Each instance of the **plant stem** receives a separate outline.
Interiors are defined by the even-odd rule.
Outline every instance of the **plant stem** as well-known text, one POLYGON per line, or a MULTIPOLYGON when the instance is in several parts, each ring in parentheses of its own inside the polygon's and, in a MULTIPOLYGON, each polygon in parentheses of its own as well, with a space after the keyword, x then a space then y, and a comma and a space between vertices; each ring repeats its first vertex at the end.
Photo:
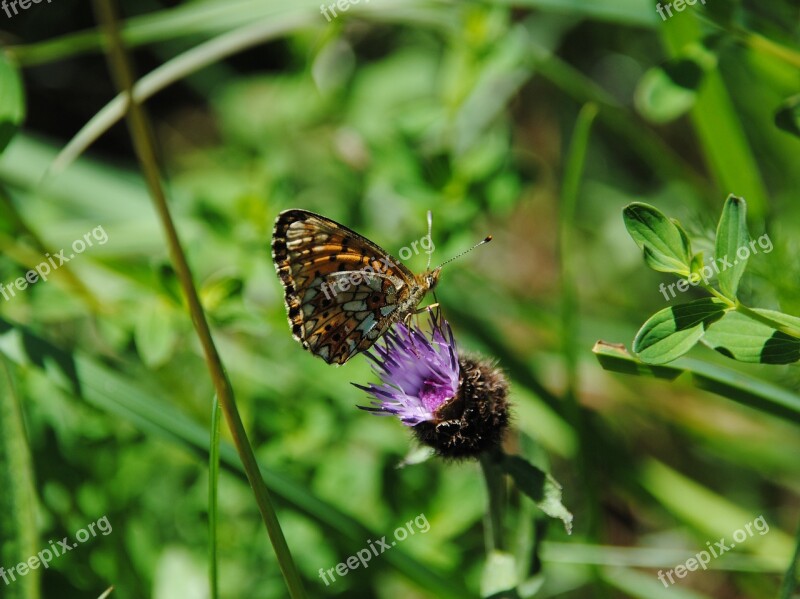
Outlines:
POLYGON ((234 444, 238 452, 266 527, 290 595, 293 599, 306 597, 299 573, 293 560, 270 499, 269 492, 260 474, 258 465, 236 405, 232 388, 213 340, 208 323, 193 281, 193 277, 171 216, 161 182, 155 147, 155 139, 143 106, 136 102, 133 95, 134 80, 132 68, 121 39, 115 7, 110 0, 93 0, 95 12, 101 25, 105 27, 108 44, 107 51, 110 70, 120 91, 124 91, 129 102, 127 120, 135 151, 166 235, 170 255, 187 302, 189 309, 219 401, 229 427, 234 444))
POLYGON ((573 257, 575 246, 573 239, 575 215, 592 126, 599 110, 595 103, 587 103, 581 108, 576 121, 568 149, 560 196, 559 225, 559 258, 562 293, 561 328, 562 352, 564 357, 566 381, 564 396, 565 413, 581 444, 577 458, 578 466, 585 490, 586 525, 590 538, 597 539, 600 519, 598 495, 593 458, 596 454, 592 448, 594 435, 579 402, 579 375, 578 370, 579 350, 579 324, 576 316, 579 312, 579 301, 576 282, 577 278, 573 257))
POLYGON ((710 285, 706 283, 699 283, 703 288, 710 293, 716 298, 727 305, 731 308, 735 308, 736 303, 718 291, 710 285))
POLYGON ((798 566, 800 563, 800 527, 798 527, 796 548, 790 564, 787 570, 780 590, 779 599, 791 599, 794 591, 797 586, 797 578, 798 566))
POLYGON ((505 546, 503 530, 503 515, 506 497, 506 491, 503 473, 497 463, 499 456, 494 453, 485 453, 480 456, 480 463, 487 487, 487 510, 484 521, 484 533, 487 557, 490 552, 497 550, 503 550, 505 546))

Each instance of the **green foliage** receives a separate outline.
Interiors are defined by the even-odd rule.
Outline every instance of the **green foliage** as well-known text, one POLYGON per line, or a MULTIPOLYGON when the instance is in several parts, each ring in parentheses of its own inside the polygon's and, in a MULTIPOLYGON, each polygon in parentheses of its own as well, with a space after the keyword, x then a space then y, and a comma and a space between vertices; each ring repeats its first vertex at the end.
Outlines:
POLYGON ((715 298, 702 298, 691 302, 663 309, 648 319, 638 332, 633 343, 633 349, 642 361, 652 364, 661 364, 669 362, 688 352, 704 335, 714 322, 722 317, 725 312, 726 304, 715 298))
MULTIPOLYGON (((29 556, 36 556, 40 549, 36 527, 36 498, 30 452, 25 432, 19 396, 14 379, 13 366, 4 356, 0 356, 0 487, 3 491, 0 495, 0 512, 4 515, 0 520, 0 563, 10 567, 28 561, 29 556)), ((9 599, 36 599, 40 598, 39 570, 31 570, 28 577, 19 576, 19 582, 4 590, 3 596, 9 599)), ((3 587, 9 587, 9 580, 14 581, 14 574, 6 572, 3 581, 3 587)))
POLYGON ((745 270, 749 253, 743 258, 739 256, 740 248, 746 248, 750 240, 746 220, 746 204, 743 199, 730 196, 725 203, 717 228, 715 242, 715 259, 717 265, 725 264, 725 268, 719 270, 718 281, 721 293, 729 299, 736 299, 740 279, 745 270), (732 262, 732 266, 728 265, 732 262))
POLYGON ((692 265, 692 255, 690 242, 686 234, 678 224, 666 218, 660 211, 649 205, 638 203, 633 203, 626 207, 623 213, 624 220, 629 233, 644 254, 645 262, 654 270, 688 276, 692 265))
POLYGON ((0 155, 4 151, 24 119, 25 111, 25 98, 21 78, 17 67, 5 52, 0 51, 0 155))
MULTIPOLYGON (((261 470, 309 596, 435 599, 481 596, 701 598, 793 596, 797 573, 789 531, 796 529, 800 404, 797 370, 800 297, 797 293, 800 160, 796 97, 800 31, 796 2, 698 2, 664 22, 645 0, 362 1, 329 23, 312 0, 213 0, 157 4, 122 0, 122 29, 157 136, 170 208, 261 470), (291 206, 315 210, 344 223, 394 253, 425 233, 425 211, 433 210, 434 265, 492 232, 495 242, 446 267, 436 292, 462 349, 496 357, 512 384, 513 419, 501 483, 503 548, 485 546, 487 496, 477 465, 419 458, 403 425, 355 410, 364 398, 348 385, 370 377, 363 356, 337 370, 306 354, 292 338, 268 247, 274 216, 291 206), (658 287, 663 272, 689 278, 735 246, 748 232, 768 231, 775 250, 693 287, 667 310, 658 287), (746 545, 665 590, 656 575, 763 512, 771 528, 763 544, 746 545), (422 512, 431 526, 328 586, 318 576, 422 512), (654 314, 633 343, 639 358, 609 343, 587 351, 593 339, 632 337, 644 314, 654 314), (749 201, 728 200, 715 237, 719 200, 732 190, 749 201), (623 222, 653 270, 641 269, 623 222)), ((0 279, 0 353, 10 384, 0 386, 1 553, 5 569, 106 514, 115 528, 0 591, 3 597, 97 598, 112 585, 111 599, 211 596, 214 566, 221 598, 283 599, 287 590, 227 427, 221 422, 217 477, 210 378, 165 241, 122 124, 125 108, 102 65, 103 36, 86 4, 40 3, 4 22, 0 66, 0 279), (26 273, 100 224, 110 237, 23 291, 13 284, 26 273)), ((415 273, 426 266, 424 253, 406 261, 415 273)))
POLYGON ((628 232, 644 254, 645 262, 655 270, 679 275, 685 291, 691 285, 707 289, 714 297, 699 299, 660 310, 645 322, 634 339, 633 350, 644 363, 661 364, 673 361, 686 353, 700 341, 731 358, 746 362, 785 364, 800 361, 800 319, 776 311, 748 308, 737 299, 739 283, 751 254, 758 249, 748 233, 746 219, 746 201, 732 195, 726 200, 716 231, 714 257, 711 265, 703 265, 702 254, 692 255, 690 240, 678 222, 670 220, 654 207, 640 203, 632 203, 623 210, 623 218, 628 232), (711 286, 710 281, 716 271, 719 290, 711 286))

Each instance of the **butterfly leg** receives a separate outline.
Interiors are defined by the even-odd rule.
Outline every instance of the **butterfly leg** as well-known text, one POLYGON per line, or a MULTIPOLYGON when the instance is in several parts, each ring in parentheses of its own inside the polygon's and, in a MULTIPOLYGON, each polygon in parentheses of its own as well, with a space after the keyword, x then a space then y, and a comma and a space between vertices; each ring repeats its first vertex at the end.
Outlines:
POLYGON ((416 309, 413 313, 409 313, 408 317, 412 314, 416 315, 427 311, 431 311, 435 308, 439 308, 441 306, 440 305, 437 301, 436 303, 429 305, 419 309, 416 309))

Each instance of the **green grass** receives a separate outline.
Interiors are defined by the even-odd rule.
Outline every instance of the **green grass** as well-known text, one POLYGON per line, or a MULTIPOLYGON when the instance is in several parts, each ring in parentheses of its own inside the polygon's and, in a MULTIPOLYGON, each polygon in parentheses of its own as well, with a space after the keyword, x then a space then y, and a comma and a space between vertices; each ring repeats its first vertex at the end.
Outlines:
MULTIPOLYGON (((114 533, 92 539, 0 591, 4 597, 287 597, 461 598, 516 585, 506 596, 575 599, 602 597, 788 599, 796 594, 800 403, 796 351, 800 143, 793 117, 800 52, 800 15, 792 2, 694 4, 663 23, 651 2, 376 0, 357 4, 328 23, 316 3, 243 0, 164 3, 120 1, 119 37, 108 39, 88 7, 41 3, 2 23, 0 74, 0 462, 3 514, 0 568, 14 566, 106 515, 114 533), (432 209, 435 265, 491 233, 495 241, 444 267, 436 295, 462 349, 494 357, 510 381, 514 420, 504 450, 536 466, 516 482, 495 472, 490 519, 479 463, 427 460, 397 468, 416 448, 402 423, 358 410, 368 399, 348 383, 375 380, 363 356, 334 369, 306 352, 292 337, 270 253, 273 219, 286 208, 310 209, 342 222, 393 253, 425 234, 425 212, 432 209), (774 247, 708 284, 666 302, 658 289, 676 276, 646 268, 666 264, 683 273, 741 243, 767 233, 774 247), (771 529, 666 589, 656 577, 762 514, 771 529), (319 575, 423 512, 431 527, 326 586, 319 575), (663 254, 646 257, 627 231, 622 210, 646 205, 665 217, 663 254), (20 277, 100 225, 109 236, 34 284, 16 286, 20 277), (571 536, 524 497, 556 490, 530 484, 542 470, 559 480, 564 508, 574 516, 571 536), (725 306, 686 333, 680 305, 712 296, 725 306), (113 73, 132 72, 115 87, 103 59, 115 55, 113 73), (125 89, 148 111, 126 110, 125 89), (661 350, 687 333, 675 355, 661 350)), ((425 269, 425 253, 406 261, 415 273, 425 269)), ((540 505, 561 505, 551 494, 540 505)))

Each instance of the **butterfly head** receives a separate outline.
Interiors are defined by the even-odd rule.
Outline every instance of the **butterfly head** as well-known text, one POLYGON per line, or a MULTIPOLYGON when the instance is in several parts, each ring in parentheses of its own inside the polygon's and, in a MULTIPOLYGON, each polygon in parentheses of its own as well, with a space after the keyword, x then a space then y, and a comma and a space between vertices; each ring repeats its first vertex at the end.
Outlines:
POLYGON ((440 277, 441 267, 436 268, 428 271, 423 274, 422 277, 424 280, 425 287, 429 290, 433 290, 437 285, 440 277))

